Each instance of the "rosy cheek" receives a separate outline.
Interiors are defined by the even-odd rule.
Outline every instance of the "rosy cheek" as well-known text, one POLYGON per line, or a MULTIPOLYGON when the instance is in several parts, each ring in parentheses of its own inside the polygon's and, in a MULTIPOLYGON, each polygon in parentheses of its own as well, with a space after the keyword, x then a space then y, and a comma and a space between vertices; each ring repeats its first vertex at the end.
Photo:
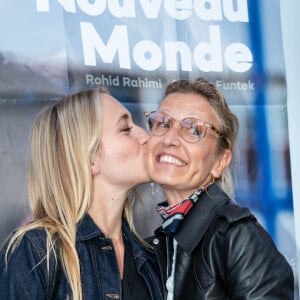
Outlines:
POLYGON ((149 139, 148 143, 146 145, 146 153, 147 155, 151 155, 152 154, 155 147, 155 145, 153 141, 154 140, 149 139))

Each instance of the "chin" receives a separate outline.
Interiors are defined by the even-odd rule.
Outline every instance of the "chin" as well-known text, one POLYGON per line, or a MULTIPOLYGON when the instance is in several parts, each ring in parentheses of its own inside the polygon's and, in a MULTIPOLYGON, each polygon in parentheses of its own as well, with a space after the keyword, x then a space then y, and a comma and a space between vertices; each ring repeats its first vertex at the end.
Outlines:
POLYGON ((153 176, 152 178, 154 182, 160 184, 160 185, 173 186, 174 184, 177 180, 175 179, 178 179, 173 177, 159 176, 153 176))

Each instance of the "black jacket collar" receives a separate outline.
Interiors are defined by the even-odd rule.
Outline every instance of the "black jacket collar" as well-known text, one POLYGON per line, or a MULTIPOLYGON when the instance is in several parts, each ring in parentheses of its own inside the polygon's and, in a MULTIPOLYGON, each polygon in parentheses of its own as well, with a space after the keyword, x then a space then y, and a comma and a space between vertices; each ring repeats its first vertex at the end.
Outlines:
POLYGON ((195 205, 183 220, 174 237, 178 243, 184 250, 184 251, 190 255, 201 239, 215 216, 218 209, 225 204, 230 202, 230 198, 222 190, 217 184, 213 184, 202 194, 198 200, 195 205))

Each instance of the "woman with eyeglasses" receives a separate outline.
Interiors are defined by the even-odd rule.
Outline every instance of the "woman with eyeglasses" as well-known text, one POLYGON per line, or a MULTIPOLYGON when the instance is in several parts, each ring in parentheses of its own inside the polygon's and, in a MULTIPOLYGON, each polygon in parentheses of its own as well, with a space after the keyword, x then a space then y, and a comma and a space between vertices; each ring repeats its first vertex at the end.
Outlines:
POLYGON ((158 211, 163 219, 162 225, 149 240, 155 249, 158 256, 166 285, 167 300, 236 299, 293 300, 294 284, 292 269, 284 257, 276 248, 270 237, 247 208, 240 207, 233 201, 233 186, 231 170, 238 130, 238 119, 230 110, 223 96, 213 85, 203 79, 192 82, 181 80, 172 83, 167 86, 164 99, 156 112, 145 113, 151 133, 147 146, 146 165, 151 178, 163 188, 167 200, 158 205, 158 211))
POLYGON ((98 299, 132 299, 155 300, 162 299, 161 279, 156 268, 155 255, 148 245, 137 238, 133 225, 131 203, 128 195, 136 185, 150 181, 144 164, 145 146, 149 138, 144 130, 133 123, 130 113, 115 99, 104 90, 96 89, 71 95, 48 107, 39 115, 33 125, 29 163, 28 186, 29 198, 33 214, 33 221, 18 229, 10 238, 1 251, 0 260, 0 299, 6 300, 13 299, 77 299, 98 299))

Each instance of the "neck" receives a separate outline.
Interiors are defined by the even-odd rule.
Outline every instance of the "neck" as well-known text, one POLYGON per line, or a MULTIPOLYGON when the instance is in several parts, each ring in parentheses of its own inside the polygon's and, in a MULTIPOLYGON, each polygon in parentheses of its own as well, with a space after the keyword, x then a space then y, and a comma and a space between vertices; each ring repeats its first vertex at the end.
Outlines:
POLYGON ((128 190, 119 188, 115 186, 111 186, 106 182, 98 181, 94 181, 94 189, 92 201, 91 205, 88 211, 93 220, 98 227, 103 233, 106 237, 111 239, 113 243, 114 250, 116 255, 120 273, 122 279, 123 278, 124 260, 124 254, 125 250, 122 235, 122 218, 127 198, 128 190))
POLYGON ((123 279, 124 261, 124 255, 125 251, 123 239, 122 228, 122 217, 123 209, 117 209, 116 211, 112 210, 106 210, 107 206, 103 206, 101 210, 100 207, 96 207, 92 205, 89 211, 89 213, 95 223, 105 236, 106 237, 111 239, 113 244, 114 249, 118 264, 120 275, 123 279))
POLYGON ((167 198, 168 205, 172 205, 176 204, 192 195, 196 191, 201 188, 206 188, 210 185, 214 183, 214 178, 209 175, 208 176, 204 182, 198 186, 189 188, 190 189, 176 189, 176 187, 162 186, 162 187, 167 198))
POLYGON ((111 191, 104 188, 100 189, 101 193, 95 190, 93 196, 92 203, 88 211, 89 215, 90 215, 97 226, 103 232, 105 236, 114 240, 118 240, 121 235, 122 218, 127 197, 127 192, 116 192, 116 190, 111 189, 111 191))
POLYGON ((101 231, 105 236, 105 237, 110 238, 113 240, 119 240, 122 234, 122 216, 123 212, 115 214, 114 212, 103 210, 105 209, 97 210, 91 208, 88 212, 94 222, 101 231))
POLYGON ((185 199, 195 192, 197 190, 175 190, 171 190, 167 188, 164 188, 164 190, 168 204, 171 205, 173 205, 178 203, 185 199))
POLYGON ((118 264, 121 277, 122 278, 123 278, 124 264, 124 258, 125 248, 123 239, 122 232, 120 232, 120 235, 118 239, 112 239, 113 244, 115 252, 117 259, 118 264))

